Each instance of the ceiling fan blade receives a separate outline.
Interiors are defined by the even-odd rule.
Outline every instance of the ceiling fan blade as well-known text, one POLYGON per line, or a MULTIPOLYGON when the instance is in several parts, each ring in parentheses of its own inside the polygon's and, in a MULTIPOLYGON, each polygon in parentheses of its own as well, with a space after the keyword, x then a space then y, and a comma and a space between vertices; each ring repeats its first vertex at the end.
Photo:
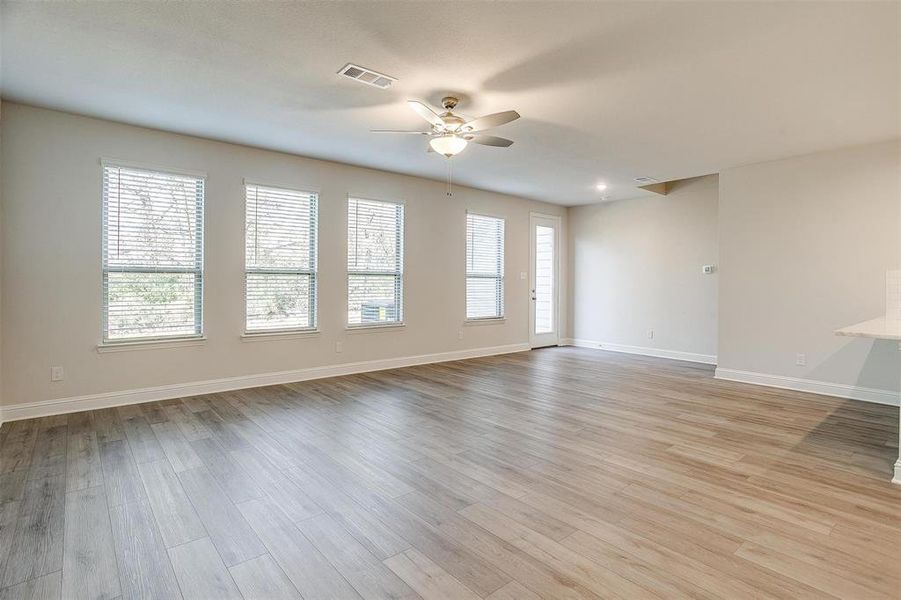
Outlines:
POLYGON ((521 117, 515 110, 509 110, 480 117, 466 123, 461 128, 461 130, 470 132, 479 131, 499 126, 511 122, 521 117))
POLYGON ((384 133, 407 134, 428 135, 432 132, 426 131, 397 130, 379 129, 372 129, 370 133, 384 133))
POLYGON ((474 143, 490 146, 501 147, 510 147, 514 142, 508 139, 500 137, 487 135, 476 135, 471 137, 468 136, 465 138, 474 143))
POLYGON ((436 113, 429 107, 423 103, 415 100, 408 100, 407 102, 410 107, 418 114, 431 124, 437 126, 442 126, 443 122, 439 115, 436 113))

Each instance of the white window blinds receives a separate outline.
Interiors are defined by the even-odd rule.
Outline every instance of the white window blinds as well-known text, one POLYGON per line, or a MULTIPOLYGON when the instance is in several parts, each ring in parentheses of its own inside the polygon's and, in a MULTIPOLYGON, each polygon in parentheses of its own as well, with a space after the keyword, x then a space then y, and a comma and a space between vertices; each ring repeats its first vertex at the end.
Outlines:
POLYGON ((350 198, 348 204, 348 325, 353 326, 399 323, 403 322, 403 267, 404 205, 396 203, 350 198))
POLYGON ((246 184, 245 247, 245 329, 249 333, 316 329, 318 204, 318 194, 246 184))
POLYGON ((202 336, 203 272, 203 229, 204 181, 201 177, 104 164, 102 187, 102 259, 103 299, 102 322, 104 341, 202 336))
POLYGON ((504 219, 468 213, 466 232, 466 313, 467 319, 499 318, 504 316, 504 219))

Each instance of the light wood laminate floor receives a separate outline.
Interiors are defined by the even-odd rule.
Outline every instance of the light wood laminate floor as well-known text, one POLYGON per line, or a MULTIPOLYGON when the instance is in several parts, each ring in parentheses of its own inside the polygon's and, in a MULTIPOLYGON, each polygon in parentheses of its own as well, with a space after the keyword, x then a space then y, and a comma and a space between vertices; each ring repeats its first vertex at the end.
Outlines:
POLYGON ((0 430, 0 598, 429 598, 513 600, 572 598, 898 598, 901 587, 901 490, 887 482, 897 449, 897 408, 713 380, 711 367, 583 349, 561 348, 144 404, 5 424, 0 430))

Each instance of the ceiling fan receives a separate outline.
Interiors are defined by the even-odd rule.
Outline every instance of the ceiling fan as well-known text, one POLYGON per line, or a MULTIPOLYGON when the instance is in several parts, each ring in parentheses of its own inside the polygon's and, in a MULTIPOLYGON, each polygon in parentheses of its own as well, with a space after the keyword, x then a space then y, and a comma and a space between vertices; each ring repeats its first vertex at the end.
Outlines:
POLYGON ((485 130, 500 126, 517 119, 521 116, 514 110, 500 112, 473 119, 468 121, 453 112, 459 101, 456 97, 449 96, 442 99, 442 105, 446 111, 440 114, 425 104, 415 100, 408 100, 407 104, 418 114, 431 124, 431 129, 426 131, 382 130, 372 130, 373 133, 390 133, 424 135, 429 136, 429 152, 434 151, 450 158, 462 151, 469 142, 496 147, 508 147, 514 143, 508 139, 480 133, 485 130))

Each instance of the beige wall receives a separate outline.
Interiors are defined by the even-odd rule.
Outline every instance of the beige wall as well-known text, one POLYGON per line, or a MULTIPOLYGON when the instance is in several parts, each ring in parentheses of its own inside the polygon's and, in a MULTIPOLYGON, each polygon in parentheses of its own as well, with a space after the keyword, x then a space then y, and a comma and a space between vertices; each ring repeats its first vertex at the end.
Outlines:
MULTIPOLYGON (((3 205, 2 200, 2 184, 3 176, 2 169, 0 169, 0 407, 3 403, 2 388, 2 272, 2 255, 3 251, 2 240, 3 205)), ((4 104, 0 101, 0 123, 2 123, 4 104)), ((2 154, 2 127, 0 127, 0 154, 2 154)), ((0 422, 2 422, 2 415, 0 415, 0 422)))
POLYGON ((561 323, 570 323, 565 336, 621 345, 718 356, 719 369, 893 391, 900 389, 901 353, 893 343, 834 337, 831 330, 883 313, 884 270, 901 267, 901 149, 898 141, 730 169, 717 176, 685 180, 668 195, 569 209, 461 187, 448 200, 443 183, 140 128, 4 102, 0 122, 0 242, 0 337, 2 400, 4 405, 362 361, 528 343, 528 282, 518 276, 528 270, 528 219, 530 210, 564 216, 564 266, 561 323), (203 346, 97 354, 95 348, 100 336, 100 156, 207 172, 205 342, 203 346), (242 342, 243 182, 244 178, 321 190, 320 334, 310 338, 242 342), (372 333, 344 331, 345 206, 348 193, 406 201, 406 328, 372 333), (463 326, 464 215, 467 208, 507 217, 506 324, 486 326, 463 326), (48 381, 52 364, 67 369, 64 382, 48 381), (716 275, 702 276, 700 266, 718 263, 716 275), (795 366, 797 353, 806 354, 807 366, 795 366), (344 341, 343 353, 335 353, 336 341, 344 341))
POLYGON ((446 198, 444 183, 124 125, 4 102, 0 159, 4 218, 2 224, 2 398, 5 405, 156 386, 353 362, 528 343, 528 281, 520 279, 519 272, 528 272, 528 227, 530 211, 566 216, 565 208, 457 186, 454 198, 446 198), (100 157, 206 172, 205 261, 205 329, 208 341, 202 346, 98 354, 95 349, 100 337, 100 157), (309 338, 243 342, 243 178, 260 182, 320 189, 320 335, 309 338), (405 328, 374 332, 345 332, 345 278, 346 198, 349 193, 375 198, 400 199, 406 203, 405 328), (467 208, 506 217, 506 323, 499 325, 464 326, 464 233, 467 208), (66 380, 51 384, 48 371, 53 364, 65 367, 66 380), (335 353, 336 341, 343 341, 343 353, 335 353))
POLYGON ((610 344, 708 356, 716 355, 717 275, 702 275, 701 265, 717 263, 717 177, 713 175, 677 182, 670 194, 570 208, 570 252, 573 266, 570 273, 572 330, 574 338, 589 343, 610 344), (650 340, 647 334, 652 328, 655 336, 650 340))
POLYGON ((832 330, 884 314, 885 270, 901 267, 899 216, 901 209, 901 144, 893 142, 822 153, 726 170, 719 177, 720 275, 719 368, 890 391, 898 391, 901 356, 897 343, 836 337, 832 330), (806 354, 806 366, 796 366, 796 354, 806 354))

